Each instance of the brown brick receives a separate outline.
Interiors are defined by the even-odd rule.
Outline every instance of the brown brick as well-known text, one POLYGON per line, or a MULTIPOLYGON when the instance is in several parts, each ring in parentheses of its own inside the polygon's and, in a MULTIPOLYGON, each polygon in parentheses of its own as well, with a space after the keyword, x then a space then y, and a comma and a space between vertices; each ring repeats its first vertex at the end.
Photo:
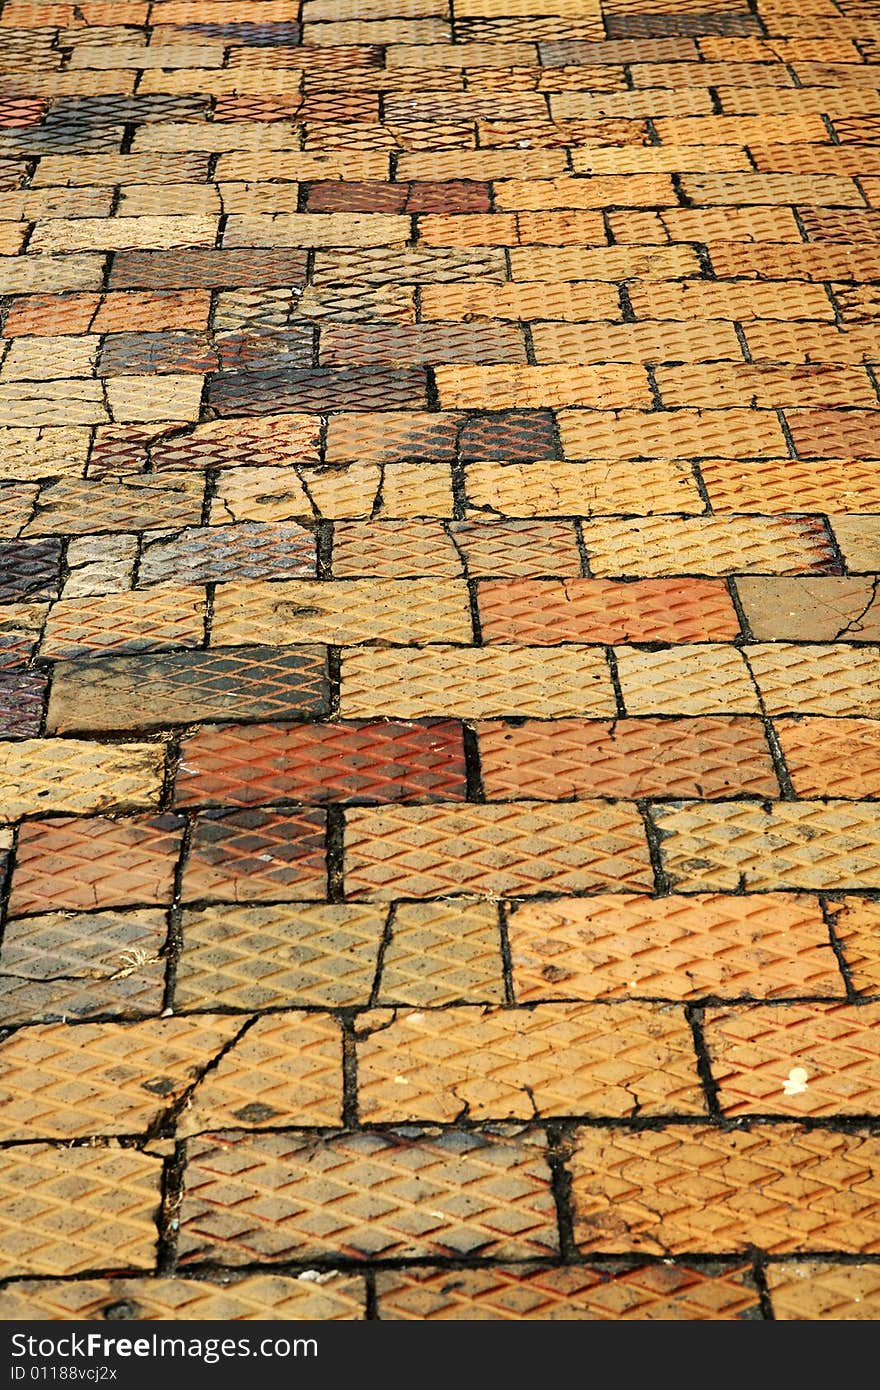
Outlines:
POLYGON ((681 796, 722 797, 739 794, 776 795, 777 786, 761 727, 752 719, 723 716, 692 717, 685 719, 624 719, 609 723, 582 720, 528 721, 512 726, 488 722, 477 725, 483 783, 489 800, 525 796, 544 799, 612 795, 625 798, 681 796))
POLYGON ((880 796, 880 724, 870 719, 838 719, 813 717, 799 720, 777 719, 775 726, 796 794, 801 797, 852 797, 859 800, 880 796))
POLYGON ((679 999, 712 995, 775 998, 807 993, 842 995, 845 989, 818 901, 801 895, 771 893, 744 896, 696 895, 655 899, 614 894, 558 900, 552 903, 521 903, 510 913, 508 925, 515 997, 522 1003, 558 998, 592 999, 638 995, 679 999))
POLYGON ((430 721, 424 724, 379 723, 365 724, 241 725, 205 729, 183 740, 175 793, 175 804, 262 806, 284 801, 321 802, 328 800, 454 800, 465 795, 464 759, 460 726, 450 721, 430 721))
POLYGON ((346 890, 348 897, 381 900, 396 896, 437 897, 453 892, 530 894, 545 891, 575 891, 614 884, 622 888, 647 886, 651 878, 642 822, 635 808, 592 803, 575 806, 522 802, 515 805, 462 808, 403 807, 383 810, 353 808, 346 816, 346 890))
POLYGON ((801 1262, 774 1263, 768 1266, 767 1281, 775 1320, 875 1320, 880 1304, 880 1281, 876 1263, 860 1264, 805 1260, 801 1262))
POLYGON ((752 891, 782 888, 837 891, 880 887, 880 842, 876 803, 835 802, 780 802, 770 803, 770 809, 735 802, 706 804, 686 803, 657 806, 651 812, 659 828, 663 864, 673 887, 683 891, 705 890, 732 891, 741 885, 752 891))
MULTIPOLYGON (((876 512, 880 507, 880 480, 873 462, 859 459, 823 459, 819 468, 810 460, 804 462, 787 459, 775 460, 702 460, 700 472, 715 513, 730 512, 768 514, 801 513, 832 513, 839 508, 851 512, 876 512)), ((871 518, 856 516, 834 517, 834 527, 837 540, 846 556, 848 539, 852 535, 850 571, 880 569, 880 552, 871 538, 877 534, 871 518), (864 534, 863 550, 857 537, 864 534)), ((820 537, 814 532, 811 550, 820 537)), ((732 518, 728 524, 739 526, 741 522, 732 518)))
POLYGON ((876 587, 870 579, 828 576, 819 578, 780 579, 745 577, 737 580, 737 592, 752 635, 757 641, 802 640, 814 642, 855 641, 880 641, 880 612, 875 608, 876 587))
MULTIPOLYGON (((880 529, 875 518, 870 516, 834 516, 831 524, 835 537, 843 555, 848 573, 880 570, 880 529)), ((872 495, 869 506, 864 509, 874 512, 880 510, 880 505, 876 504, 872 495)), ((823 474, 829 465, 823 462, 823 474)))
POLYGON ((613 691, 603 652, 593 647, 534 648, 520 647, 471 648, 436 646, 421 648, 363 648, 342 653, 341 713, 345 718, 459 716, 464 718, 527 715, 550 717, 570 715, 611 715, 614 711, 613 691))
POLYGON ((846 897, 829 903, 836 938, 840 945, 853 987, 856 991, 876 995, 880 990, 880 951, 877 946, 880 939, 880 902, 862 897, 846 897))
POLYGON ((494 1254, 505 1259, 549 1254, 557 1249, 556 1217, 544 1136, 540 1131, 449 1131, 421 1136, 404 1131, 356 1132, 334 1136, 218 1134, 190 1145, 187 1188, 181 1213, 181 1254, 183 1263, 208 1255, 232 1266, 263 1260, 311 1259, 334 1253, 357 1259, 398 1256, 494 1254))
POLYGON ((772 1253, 829 1248, 855 1253, 873 1252, 879 1243, 875 1170, 877 1139, 866 1134, 808 1130, 795 1124, 728 1131, 697 1127, 670 1126, 661 1131, 578 1130, 572 1169, 576 1243, 582 1251, 665 1253, 669 1248, 683 1253, 746 1250, 757 1246, 772 1253))
MULTIPOLYGON (((554 1268, 517 1266, 459 1270, 455 1272, 413 1268, 407 1271, 384 1271, 376 1277, 381 1320, 720 1320, 758 1317, 759 1303, 746 1268, 715 1271, 668 1262, 621 1270, 583 1266, 554 1268)), ((34 1295, 21 1295, 19 1285, 6 1296, 16 1316, 35 1316, 34 1309, 52 1305, 52 1297, 41 1284, 34 1295)), ((852 1266, 839 1266, 842 1280, 852 1266)), ((869 1275, 863 1283, 874 1290, 869 1275)), ((862 1267, 873 1274, 874 1266, 862 1267)))
POLYGON ((72 1028, 65 1023, 41 1025, 13 1033, 0 1047, 0 1081, 4 1094, 3 1139, 72 1138, 96 1135, 145 1133, 186 1091, 196 1077, 234 1037, 240 1024, 235 1017, 204 1015, 196 1019, 156 1019, 121 1025, 84 1023, 72 1028))
POLYGON ((370 904, 345 905, 303 903, 272 905, 217 905, 183 911, 183 945, 177 971, 175 1005, 178 1010, 220 1007, 241 1011, 278 1007, 318 1007, 333 1008, 366 1004, 370 998, 388 909, 370 904))
POLYGON ((840 1004, 789 1004, 768 1008, 735 1006, 726 1010, 707 1009, 704 1024, 709 1061, 716 1082, 721 1110, 728 1115, 767 1113, 815 1117, 876 1113, 879 1072, 877 1052, 877 1005, 840 1004))
POLYGON ((501 1004, 505 998, 497 906, 489 902, 460 900, 453 904, 435 901, 398 903, 390 910, 390 934, 383 951, 381 981, 377 996, 378 1004, 405 1004, 434 1007, 460 1001, 501 1004))
POLYGON ((550 1004, 530 1010, 457 1007, 418 1013, 379 1014, 373 1032, 369 1012, 358 1019, 358 1086, 361 1116, 368 1124, 411 1120, 452 1123, 463 1111, 473 1120, 523 1119, 564 1114, 628 1116, 635 1107, 645 1114, 702 1113, 704 1106, 697 1077, 692 1039, 683 1014, 656 1005, 624 1004, 609 1007, 578 1004, 550 1004))
POLYGON ((471 577, 495 575, 513 577, 535 575, 575 576, 581 573, 580 557, 577 548, 577 539, 571 522, 547 520, 507 520, 495 522, 476 520, 450 523, 450 532, 458 549, 464 557, 471 577))
POLYGON ((187 903, 209 898, 218 901, 276 901, 300 897, 313 900, 324 897, 326 888, 325 840, 325 818, 323 812, 311 810, 288 814, 256 809, 224 813, 208 813, 200 817, 194 830, 190 854, 185 868, 182 893, 187 903))
POLYGON ((170 904, 176 863, 184 824, 178 817, 166 815, 132 820, 112 820, 64 818, 24 823, 20 829, 10 900, 10 912, 14 915, 60 909, 93 909, 137 904, 170 904))
POLYGON ((294 717, 307 712, 320 713, 325 701, 325 662, 323 649, 308 646, 290 649, 253 647, 149 655, 75 659, 56 665, 47 724, 52 731, 131 729, 212 719, 294 717))
POLYGON ((477 591, 483 639, 492 642, 515 642, 552 645, 563 641, 604 642, 674 642, 716 640, 738 636, 740 626, 725 586, 709 581, 676 582, 648 580, 632 583, 587 579, 563 580, 522 580, 515 582, 483 581, 477 591))
POLYGON ((733 517, 717 516, 685 518, 657 517, 632 521, 618 518, 592 520, 584 524, 584 536, 592 574, 608 575, 764 573, 789 574, 826 572, 833 566, 833 556, 821 521, 808 518, 733 517))
MULTIPOLYGON (((224 1275, 220 1281, 179 1278, 122 1278, 58 1281, 52 1280, 18 1281, 5 1296, 0 1293, 0 1318, 101 1319, 113 1316, 115 1309, 131 1309, 135 1317, 149 1320, 236 1319, 287 1320, 291 1319, 358 1320, 364 1316, 365 1296, 361 1278, 332 1273, 318 1284, 293 1277, 253 1275, 236 1278, 224 1275)), ((731 1308, 738 1305, 731 1294, 731 1308)))
POLYGON ((63 1276, 108 1266, 150 1270, 156 1257, 156 1215, 160 1204, 162 1159, 128 1148, 61 1148, 37 1143, 5 1149, 0 1170, 4 1217, 0 1232, 0 1266, 7 1275, 29 1274, 63 1276), (76 1223, 71 1222, 72 1209, 76 1212, 76 1223))

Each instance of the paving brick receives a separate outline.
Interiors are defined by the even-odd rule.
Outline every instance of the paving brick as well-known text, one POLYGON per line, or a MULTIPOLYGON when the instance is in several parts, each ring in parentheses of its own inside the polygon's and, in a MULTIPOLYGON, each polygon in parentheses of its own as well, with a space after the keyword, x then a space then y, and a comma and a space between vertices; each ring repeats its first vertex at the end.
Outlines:
POLYGON ((855 457, 871 457, 876 449, 876 433, 877 411, 855 410, 840 412, 825 410, 794 410, 786 413, 794 445, 800 457, 836 457, 848 455, 855 457))
POLYGON ((116 1017, 159 1016, 163 1007, 165 962, 159 957, 167 935, 166 914, 160 910, 142 908, 132 913, 111 911, 71 914, 65 911, 10 920, 6 926, 0 962, 0 1017, 4 1023, 75 1020, 97 1015, 116 1017))
POLYGON ((560 282, 541 284, 522 282, 496 285, 475 279, 472 283, 425 285, 421 295, 422 315, 425 320, 482 318, 509 320, 549 318, 578 322, 596 319, 614 319, 620 317, 619 297, 611 284, 560 282))
POLYGON ((876 716, 880 710, 874 685, 880 653, 876 647, 861 646, 776 643, 751 645, 746 651, 767 712, 772 715, 790 712, 834 716, 876 716))
MULTIPOLYGON (((643 517, 654 512, 702 512, 704 505, 692 471, 685 462, 670 458, 635 465, 629 460, 603 458, 601 462, 488 463, 474 463, 465 470, 466 496, 475 514, 485 513, 524 518, 554 516, 582 517, 612 515, 623 511, 643 517)), ((577 454, 610 453, 609 447, 592 449, 585 443, 577 445, 577 454)))
POLYGON ((150 1270, 156 1259, 156 1215, 160 1201, 162 1159, 128 1148, 60 1148, 44 1144, 28 1144, 4 1150, 0 1179, 4 1193, 3 1218, 0 1227, 0 1266, 6 1274, 68 1275, 109 1266, 150 1270))
POLYGON ((286 579, 313 575, 315 571, 315 544, 313 535, 301 526, 245 522, 240 524, 221 527, 192 527, 151 539, 142 550, 138 573, 138 588, 171 582, 208 583, 229 579, 267 578, 286 579))
POLYGON ((870 579, 829 576, 820 578, 784 579, 745 577, 737 580, 737 592, 752 635, 757 641, 784 640, 801 640, 817 642, 851 641, 877 641, 880 637, 880 621, 874 607, 875 587, 870 579))
POLYGON ((64 818, 24 823, 20 829, 10 899, 10 911, 13 916, 56 909, 93 909, 138 904, 171 904, 174 873, 183 827, 181 819, 166 815, 150 818, 118 821, 87 818, 64 818))
POLYGON ((634 806, 591 804, 553 806, 527 802, 506 806, 495 805, 466 808, 403 807, 378 810, 354 808, 347 813, 345 842, 347 896, 381 900, 397 896, 434 897, 457 891, 487 894, 579 891, 614 884, 621 888, 647 886, 651 877, 642 822, 634 806), (450 858, 451 845, 457 845, 455 861, 450 858))
POLYGON ((771 1008, 735 1006, 724 1010, 707 1009, 704 1022, 707 1050, 722 1112, 728 1115, 771 1113, 800 1117, 865 1114, 876 1110, 878 1075, 876 1040, 877 1005, 838 1004, 786 1004, 771 1008))
MULTIPOLYGON (((831 523, 835 538, 844 558, 848 572, 875 571, 880 567, 880 532, 875 518, 868 516, 834 516, 831 523)), ((876 507, 872 505, 865 510, 876 511, 876 507)), ((823 473, 828 465, 823 464, 823 473)))
POLYGON ((365 1296, 361 1278, 331 1272, 316 1285, 297 1276, 247 1275, 239 1279, 224 1275, 220 1281, 179 1278, 114 1278, 102 1280, 19 1280, 0 1296, 0 1317, 63 1320, 84 1318, 103 1319, 120 1314, 148 1321, 211 1319, 216 1320, 359 1320, 364 1316, 365 1296))
POLYGON ((687 718, 635 718, 609 722, 579 720, 527 721, 514 725, 482 722, 477 729, 483 785, 490 800, 523 796, 550 800, 608 795, 626 798, 682 796, 713 798, 742 794, 775 796, 777 786, 764 736, 756 720, 727 716, 691 716, 687 718))
POLYGON ((437 646, 422 649, 366 648, 342 653, 341 713, 345 718, 458 716, 464 718, 528 715, 547 717, 584 714, 612 716, 615 706, 609 672, 602 652, 593 647, 575 646, 553 649, 521 647, 473 648, 437 646))
POLYGON ((753 320, 832 320, 833 311, 823 287, 801 281, 781 281, 770 284, 759 281, 703 281, 694 279, 678 281, 641 281, 631 287, 630 298, 637 318, 680 320, 685 321, 709 319, 753 320))
POLYGON ((0 540, 0 601, 5 603, 14 600, 34 600, 57 597, 61 562, 61 542, 52 538, 45 540, 25 542, 13 540, 0 540))
MULTIPOLYGON (((860 460, 824 459, 819 470, 813 461, 801 462, 788 459, 747 461, 707 460, 700 463, 700 472, 715 511, 731 511, 770 514, 793 513, 833 513, 838 507, 853 512, 875 512, 880 504, 880 489, 874 462, 860 460)), ((860 535, 866 526, 874 525, 867 516, 835 517, 834 528, 839 546, 844 534, 860 535)), ((864 554, 853 548, 854 563, 849 569, 877 570, 880 560, 869 539, 864 554)), ((740 520, 733 519, 731 524, 740 525, 740 520)))
POLYGON ((661 836, 661 857, 671 885, 681 891, 705 890, 732 891, 742 884, 749 890, 787 888, 830 891, 880 887, 876 803, 830 802, 774 802, 766 809, 741 803, 714 803, 704 807, 692 802, 658 806, 652 812, 661 836))
POLYGON ((337 644, 384 641, 400 643, 467 642, 471 640, 471 620, 464 581, 412 579, 408 580, 349 581, 228 584, 217 587, 211 641, 217 645, 259 641, 296 642, 314 640, 337 644))
POLYGON ((637 581, 633 583, 577 578, 565 580, 482 581, 477 590, 481 626, 484 641, 555 645, 560 642, 677 642, 731 639, 739 634, 739 623, 725 585, 710 581, 637 581))
POLYGON ((645 374, 637 367, 619 367, 612 377, 602 368, 580 367, 505 366, 437 366, 434 373, 442 409, 475 409, 482 405, 490 409, 555 407, 573 405, 588 405, 604 409, 616 407, 647 405, 651 398, 645 374))
POLYGON ((539 1000, 617 998, 634 995, 681 999, 709 996, 775 998, 808 993, 842 996, 844 987, 818 901, 802 895, 771 893, 742 896, 707 894, 658 898, 604 894, 545 903, 520 903, 510 915, 508 925, 514 994, 519 1003, 533 1003, 539 1000))
POLYGON ((353 363, 369 365, 379 362, 413 363, 440 362, 525 363, 526 357, 522 335, 516 327, 507 324, 489 325, 439 322, 412 324, 375 321, 366 326, 329 324, 322 330, 320 350, 322 364, 339 366, 353 363))
POLYGON ((114 258, 109 285, 109 289, 189 289, 246 286, 301 286, 305 281, 306 254, 300 250, 255 249, 184 249, 176 251, 120 251, 114 258))
POLYGON ((258 1018, 198 1083, 179 1121, 179 1133, 196 1134, 219 1125, 246 1125, 253 1129, 268 1124, 329 1125, 340 1124, 342 1108, 342 1033, 339 1020, 328 1015, 290 1012, 258 1018))
POLYGON ((0 672, 0 738, 33 738, 39 734, 48 679, 43 672, 0 672))
POLYGON ((634 279, 663 280, 699 274, 699 261, 692 247, 683 246, 601 247, 595 250, 561 247, 525 247, 511 249, 510 256, 512 276, 515 281, 532 281, 551 282, 559 280, 581 281, 598 280, 620 281, 634 279))
POLYGON ((492 1254, 503 1259, 549 1254, 557 1249, 556 1218, 544 1137, 541 1132, 488 1129, 480 1133, 454 1130, 420 1136, 409 1131, 360 1132, 324 1137, 297 1134, 253 1136, 223 1132, 191 1144, 186 1194, 181 1211, 181 1255, 184 1269, 191 1260, 221 1257, 225 1265, 313 1258, 336 1253, 358 1260, 394 1256, 492 1254))
POLYGON ((420 724, 391 723, 272 725, 252 724, 205 729, 183 740, 175 791, 176 805, 217 804, 221 805, 262 806, 280 802, 452 800, 465 797, 464 758, 460 726, 452 721, 432 721, 420 724))
POLYGON ((709 643, 652 650, 621 647, 616 649, 619 686, 627 713, 631 715, 674 715, 755 714, 759 712, 759 700, 753 679, 740 651, 730 646, 709 643))
POLYGON ((776 1320, 871 1320, 876 1319, 880 1289, 876 1265, 871 1263, 860 1264, 805 1260, 801 1262, 785 1262, 768 1265, 767 1283, 776 1320))
POLYGON ((205 602, 204 588, 158 588, 151 592, 98 597, 61 599, 51 606, 40 648, 40 655, 58 658, 110 651, 146 651, 200 646, 204 632, 205 602))
POLYGON ((188 1090, 204 1067, 234 1038, 240 1023, 234 1017, 204 1015, 197 1018, 145 1020, 123 1026, 85 1023, 73 1028, 64 1023, 41 1025, 12 1034, 0 1047, 0 1081, 5 1097, 2 1131, 5 1139, 70 1138, 95 1134, 132 1134, 145 1132, 188 1090))
POLYGON ((237 1010, 314 1006, 334 1008, 367 1004, 371 994, 387 910, 373 905, 286 903, 282 905, 238 906, 218 905, 183 911, 183 944, 177 971, 175 1003, 178 1010, 218 1007, 237 1010))
MULTIPOLYGON (((378 1306, 381 1320, 714 1320, 758 1318, 758 1298, 746 1268, 713 1271, 666 1263, 621 1270, 584 1266, 557 1268, 514 1266, 487 1269, 382 1271, 377 1277, 378 1306)), ((27 1296, 22 1297, 19 1284, 15 1294, 6 1294, 16 1315, 34 1316, 27 1296)), ((46 1306, 41 1284, 36 1307, 46 1306)))
POLYGON ((791 574, 828 571, 835 563, 821 522, 808 518, 721 517, 619 519, 592 520, 584 524, 584 537, 592 573, 602 575, 766 573, 791 574))
POLYGON ((41 489, 34 518, 28 523, 27 532, 32 536, 60 534, 87 535, 95 531, 130 531, 165 528, 197 523, 200 518, 204 487, 201 478, 167 474, 158 478, 151 477, 115 479, 108 483, 71 478, 51 483, 41 489))
POLYGON ((846 797, 865 799, 880 796, 880 724, 870 719, 840 719, 808 717, 804 719, 779 719, 774 724, 793 785, 799 797, 846 797))
POLYGON ((463 900, 455 905, 441 902, 399 903, 391 910, 390 933, 383 952, 381 980, 377 995, 379 1004, 386 1003, 437 1006, 463 1000, 484 1003, 502 1003, 504 996, 503 968, 497 909, 490 903, 463 900))
POLYGON ((449 529, 458 550, 464 556, 470 577, 495 575, 513 578, 532 575, 557 575, 563 577, 580 575, 581 569, 574 528, 570 522, 547 520, 517 520, 492 521, 474 520, 452 523, 449 529))
POLYGON ((325 658, 323 649, 308 646, 288 649, 257 646, 164 654, 72 659, 56 665, 47 722, 51 731, 128 730, 215 719, 267 719, 322 712, 326 698, 325 658))
POLYGON ((62 476, 75 476, 84 469, 89 450, 89 430, 74 428, 0 428, 0 448, 2 452, 0 466, 0 479, 40 479, 49 475, 62 476))
POLYGON ((245 521, 287 521, 317 517, 346 519, 451 517, 454 507, 449 466, 441 464, 397 463, 387 464, 354 464, 302 469, 301 477, 292 469, 239 468, 227 477, 221 476, 211 507, 211 524, 245 521))
POLYGON ((542 363, 619 362, 661 362, 669 360, 695 362, 718 360, 740 362, 741 350, 733 325, 719 320, 709 320, 683 325, 677 322, 613 323, 600 322, 573 326, 557 322, 534 323, 530 327, 537 360, 542 363))
POLYGON ((325 861, 325 818, 323 812, 307 810, 288 814, 259 809, 205 814, 195 824, 190 852, 184 869, 182 893, 185 902, 195 902, 205 899, 219 901, 282 901, 289 898, 318 899, 324 897, 328 879, 325 861))
POLYGON ((321 368, 281 369, 263 372, 228 372, 209 380, 207 400, 209 407, 219 415, 258 415, 280 409, 322 412, 334 410, 357 410, 374 411, 399 408, 418 409, 427 405, 425 372, 418 368, 387 369, 372 367, 368 368, 321 368))
POLYGON ((148 743, 119 745, 100 744, 70 739, 63 740, 30 740, 0 744, 0 763, 4 776, 4 790, 0 800, 0 818, 7 820, 48 811, 86 814, 111 811, 156 808, 161 792, 164 769, 164 750, 161 745, 148 743))
POLYGON ((340 521, 334 525, 332 565, 334 576, 341 579, 371 576, 379 578, 405 578, 435 576, 440 580, 462 576, 463 571, 461 537, 448 532, 440 521, 420 521, 402 522, 392 526, 382 522, 340 521))
POLYGON ((877 1246, 877 1200, 873 1173, 876 1138, 867 1134, 809 1130, 793 1124, 728 1132, 698 1127, 669 1126, 664 1131, 579 1130, 572 1166, 576 1242, 582 1251, 665 1253, 671 1247, 680 1253, 747 1250, 756 1245, 772 1253, 831 1248, 852 1253, 872 1252, 877 1246))
POLYGON ((740 406, 749 404, 770 409, 819 405, 861 405, 869 407, 877 401, 872 383, 862 367, 820 363, 797 367, 780 367, 763 363, 759 365, 703 365, 697 370, 692 367, 659 366, 654 373, 658 389, 665 404, 671 408, 691 404, 702 406, 740 406))
POLYGON ((692 1039, 683 1013, 648 1005, 595 1006, 557 1003, 529 1010, 453 1007, 440 1011, 396 1014, 391 1022, 381 1014, 375 1031, 370 1031, 370 1013, 359 1017, 358 1080, 360 1115, 368 1123, 408 1120, 452 1123, 463 1113, 473 1120, 511 1119, 560 1114, 628 1116, 632 1113, 702 1113, 704 1106, 698 1081, 692 1039))

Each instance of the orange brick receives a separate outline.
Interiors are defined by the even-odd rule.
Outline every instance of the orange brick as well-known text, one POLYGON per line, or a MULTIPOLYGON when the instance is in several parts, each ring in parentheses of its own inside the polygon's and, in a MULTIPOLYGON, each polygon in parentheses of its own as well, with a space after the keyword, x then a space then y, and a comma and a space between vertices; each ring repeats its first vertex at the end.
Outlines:
POLYGON ((818 900, 805 895, 771 893, 735 896, 706 894, 658 898, 608 894, 515 905, 508 924, 515 997, 523 1003, 544 999, 640 996, 680 999, 707 996, 776 998, 812 992, 842 997, 845 988, 818 900))
POLYGON ((830 1004, 781 1004, 773 1008, 745 1007, 705 1011, 704 1034, 721 1110, 728 1116, 759 1113, 811 1117, 876 1113, 880 1099, 880 1054, 878 1050, 880 1005, 830 1004))
POLYGON ((602 368, 546 366, 523 366, 501 364, 485 366, 437 366, 434 371, 441 407, 445 409, 492 409, 553 407, 579 405, 601 408, 649 405, 650 395, 647 379, 639 367, 618 367, 612 375, 602 368))
POLYGON ((724 583, 695 580, 646 580, 633 583, 576 578, 564 580, 484 580, 478 584, 478 604, 484 641, 491 642, 555 645, 560 642, 672 642, 726 640, 739 635, 739 622, 724 583))
POLYGON ((834 319, 832 307, 822 286, 797 282, 781 282, 775 283, 722 281, 714 282, 691 280, 674 282, 640 282, 630 287, 630 300, 638 318, 691 320, 718 318, 735 320, 768 319, 794 320, 803 319, 834 319))
POLYGON ((669 407, 750 406, 773 409, 795 406, 829 405, 840 406, 871 406, 877 399, 872 383, 863 368, 817 363, 802 366, 778 367, 772 364, 675 366, 658 366, 654 375, 664 404, 669 407))
POLYGON ((625 798, 687 796, 708 798, 739 794, 776 795, 777 785, 762 728, 750 717, 693 716, 689 718, 627 718, 608 722, 589 720, 525 720, 520 726, 483 722, 477 728, 483 784, 490 800, 525 796, 550 800, 604 795, 625 798))
POLYGON ((674 206, 677 201, 670 176, 661 174, 635 174, 616 177, 612 175, 589 178, 556 177, 550 178, 502 177, 495 182, 495 205, 499 211, 540 211, 556 209, 599 209, 609 206, 636 207, 674 206))
POLYGON ((785 453, 785 440, 777 419, 771 411, 725 410, 678 410, 666 412, 619 411, 613 414, 609 412, 565 411, 558 416, 564 454, 568 458, 661 458, 700 457, 705 455, 758 457, 785 453))
POLYGON ((799 720, 779 719, 774 724, 797 796, 802 797, 850 797, 857 799, 880 797, 880 723, 873 719, 808 717, 799 720))

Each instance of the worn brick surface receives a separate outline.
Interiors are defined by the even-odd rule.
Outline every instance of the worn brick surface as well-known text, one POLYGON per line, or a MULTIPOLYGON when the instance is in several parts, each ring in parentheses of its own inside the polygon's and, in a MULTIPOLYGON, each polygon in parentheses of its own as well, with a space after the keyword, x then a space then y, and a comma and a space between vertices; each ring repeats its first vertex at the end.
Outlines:
POLYGON ((878 1308, 876 999, 880 996, 880 504, 877 373, 880 368, 880 28, 870 0, 455 0, 153 0, 4 0, 0 17, 0 1008, 4 1078, 0 1317, 26 1319, 853 1320, 878 1308), (382 1259, 368 1279, 351 1263, 382 1259))
POLYGON ((409 1131, 361 1132, 325 1138, 298 1134, 255 1136, 220 1133, 192 1144, 188 1189, 181 1212, 181 1253, 184 1264, 210 1253, 231 1265, 342 1253, 356 1259, 406 1255, 494 1254, 502 1258, 552 1253, 557 1247, 555 1212, 544 1134, 535 1130, 500 1132, 491 1128, 481 1132, 451 1130, 422 1137, 409 1131))
MULTIPOLYGON (((381 1320, 726 1320, 758 1317, 758 1299, 746 1267, 718 1271, 664 1264, 621 1270, 587 1266, 554 1269, 513 1266, 455 1271, 413 1270, 404 1273, 384 1272, 377 1276, 378 1303, 381 1320)), ((14 1310, 31 1308, 30 1297, 19 1295, 19 1301, 9 1304, 14 1310)), ((863 1284, 873 1291, 875 1281, 868 1276, 863 1284)))
POLYGON ((576 1241, 581 1250, 664 1253, 670 1247, 690 1252, 762 1248, 781 1253, 813 1248, 874 1252, 878 1243, 878 1205, 874 1170, 877 1139, 867 1134, 804 1129, 796 1124, 727 1132, 708 1128, 671 1126, 664 1131, 580 1130, 572 1166, 576 1241))

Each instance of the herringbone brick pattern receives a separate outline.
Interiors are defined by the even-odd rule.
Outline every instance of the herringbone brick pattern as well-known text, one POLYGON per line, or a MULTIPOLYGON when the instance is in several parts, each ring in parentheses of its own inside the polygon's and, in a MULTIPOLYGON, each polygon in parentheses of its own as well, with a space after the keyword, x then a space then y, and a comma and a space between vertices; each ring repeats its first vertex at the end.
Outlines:
POLYGON ((880 293, 880 13, 872 0, 176 0, 0 1, 0 1319, 578 1320, 876 1319, 880 1314, 880 293))

